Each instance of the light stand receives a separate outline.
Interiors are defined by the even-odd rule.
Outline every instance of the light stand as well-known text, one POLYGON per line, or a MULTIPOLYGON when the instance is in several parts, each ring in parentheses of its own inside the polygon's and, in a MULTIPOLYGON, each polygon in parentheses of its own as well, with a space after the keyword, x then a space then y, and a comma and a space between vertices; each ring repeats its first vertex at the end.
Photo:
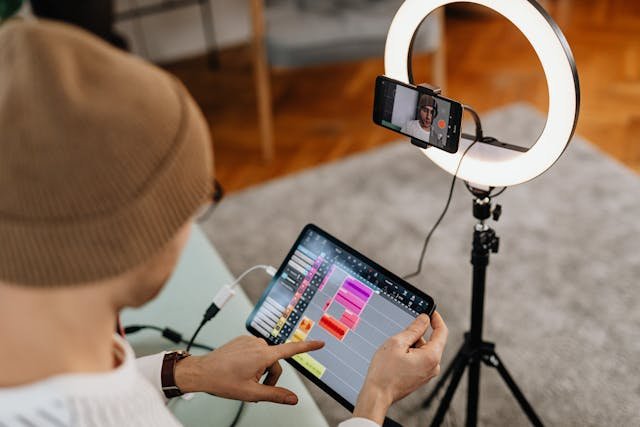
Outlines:
POLYGON ((505 367, 495 350, 495 344, 483 340, 482 336, 484 309, 484 300, 486 276, 486 270, 491 252, 497 253, 499 248, 499 238, 491 227, 484 222, 491 217, 497 222, 501 214, 501 206, 497 205, 493 209, 490 191, 481 190, 468 186, 474 197, 473 202, 473 215, 478 221, 474 228, 471 258, 473 269, 471 313, 470 331, 465 334, 464 342, 454 358, 437 383, 435 388, 423 403, 422 407, 427 408, 451 376, 451 380, 441 401, 431 425, 438 426, 442 423, 457 387, 466 368, 469 366, 466 427, 476 426, 479 397, 480 371, 480 362, 497 369, 501 376, 527 416, 533 426, 543 426, 539 418, 505 367))
MULTIPOLYGON (((445 171, 465 181, 488 187, 509 187, 529 181, 548 170, 563 153, 571 141, 579 116, 580 94, 578 74, 572 52, 561 30, 541 5, 534 0, 404 0, 390 25, 385 46, 385 76, 407 83, 412 83, 411 61, 413 40, 422 21, 437 8, 458 2, 473 3, 491 9, 509 20, 530 42, 542 66, 546 79, 549 103, 547 118, 544 129, 532 146, 528 149, 499 143, 492 139, 482 137, 478 131, 472 145, 455 153, 450 153, 430 147, 421 150, 426 156, 445 171), (480 150, 469 150, 477 142, 496 145, 495 149, 485 146, 480 150), (512 151, 505 157, 499 151, 503 148, 512 151)), ((480 362, 496 368, 533 425, 542 426, 540 420, 502 363, 495 351, 495 344, 482 340, 482 331, 486 269, 491 251, 497 252, 499 241, 494 230, 484 223, 493 214, 496 220, 501 209, 492 209, 490 192, 474 189, 473 213, 478 222, 475 227, 471 260, 473 267, 473 283, 471 329, 465 336, 463 345, 424 404, 428 406, 441 388, 451 379, 432 425, 440 425, 466 367, 469 366, 469 383, 467 413, 467 426, 475 426, 477 422, 480 370, 480 362)))

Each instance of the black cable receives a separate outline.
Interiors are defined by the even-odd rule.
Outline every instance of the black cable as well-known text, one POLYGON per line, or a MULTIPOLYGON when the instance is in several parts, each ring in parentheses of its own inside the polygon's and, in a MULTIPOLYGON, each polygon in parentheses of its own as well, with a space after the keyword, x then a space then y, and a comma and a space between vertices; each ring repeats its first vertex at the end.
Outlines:
MULTIPOLYGON (((184 340, 180 333, 168 327, 163 328, 153 325, 130 325, 123 328, 126 335, 132 334, 144 329, 148 329, 157 331, 161 333, 163 337, 177 344, 188 344, 188 341, 184 340)), ((204 344, 194 342, 191 346, 197 348, 213 352, 214 348, 213 348, 204 344)))
MULTIPOLYGON (((219 309, 215 304, 211 304, 201 322, 188 343, 186 349, 187 352, 189 352, 190 348, 195 345, 194 341, 201 330, 206 323, 213 318, 219 309)), ((245 402, 241 401, 235 416, 230 425, 230 427, 235 427, 239 421, 242 414, 245 406, 245 402)))
MULTIPOLYGON (((485 197, 494 198, 500 196, 509 187, 505 186, 498 191, 499 192, 493 193, 496 187, 489 187, 488 192, 489 194, 485 197)), ((478 189, 476 189, 470 185, 468 181, 464 181, 465 186, 467 189, 472 195, 477 196, 477 193, 478 189)), ((478 142, 483 142, 483 140, 482 140, 478 142)), ((488 138, 483 138, 486 139, 488 138)))
POLYGON ((465 150, 461 156, 452 179, 446 203, 442 212, 436 222, 430 230, 425 239, 415 272, 402 276, 405 280, 419 275, 421 272, 423 262, 426 252, 427 247, 431 237, 443 219, 447 212, 451 201, 459 169, 464 158, 467 153, 477 142, 483 138, 483 133, 480 120, 478 114, 470 106, 463 105, 463 108, 471 113, 476 125, 476 135, 475 139, 465 150))
MULTIPOLYGON (((464 184, 466 188, 469 192, 475 196, 475 191, 474 187, 471 186, 468 181, 464 181, 464 184)), ((491 192, 494 188, 495 187, 489 187, 489 192, 491 192)))
POLYGON ((132 334, 144 329, 150 329, 155 330, 161 332, 163 331, 163 329, 157 326, 151 325, 130 325, 124 327, 124 331, 125 335, 132 334))
POLYGON ((489 196, 490 198, 494 198, 502 194, 507 188, 508 187, 503 187, 501 190, 494 194, 490 194, 489 196))
POLYGON ((229 427, 235 427, 239 421, 245 407, 245 402, 243 401, 241 401, 239 407, 235 416, 229 427))
MULTIPOLYGON (((234 294, 233 287, 249 273, 259 268, 263 268, 269 274, 273 276, 277 270, 274 267, 266 265, 255 265, 244 272, 230 285, 224 286, 216 295, 213 301, 206 310, 200 323, 187 345, 186 350, 188 353, 192 346, 195 346, 195 340, 205 324, 206 324, 215 317, 220 310, 234 294)), ((229 427, 235 427, 239 420, 243 412, 245 406, 245 402, 241 401, 236 414, 229 427)), ((216 198, 219 200, 222 194, 222 189, 216 181, 217 191, 220 195, 216 198)), ((209 214, 215 207, 215 203, 210 209, 209 214)))
POLYGON ((208 322, 207 321, 203 319, 203 320, 198 327, 194 333, 191 338, 188 342, 186 349, 187 352, 190 352, 189 351, 194 344, 196 338, 199 333, 204 325, 208 322))
POLYGON ((215 297, 214 300, 207 309, 205 313, 201 322, 192 336, 187 345, 186 349, 187 353, 193 345, 197 336, 205 324, 209 322, 219 312, 220 308, 217 304, 221 304, 215 300, 217 299, 215 297))
POLYGON ((416 271, 415 271, 402 277, 405 280, 416 276, 421 273, 422 265, 428 244, 432 235, 435 231, 443 219, 447 212, 450 204, 455 186, 458 171, 462 160, 471 147, 473 147, 478 141, 474 141, 473 143, 468 146, 461 157, 452 180, 449 191, 447 200, 444 208, 442 212, 436 222, 431 229, 427 235, 423 244, 422 250, 418 262, 416 271))
POLYGON ((229 300, 236 293, 233 289, 247 274, 258 269, 263 269, 272 276, 275 274, 276 270, 274 267, 267 265, 255 265, 242 273, 232 284, 223 286, 218 292, 204 314, 201 322, 188 343, 186 349, 187 353, 189 351, 195 339, 205 324, 214 318, 220 310, 229 300))
MULTIPOLYGON (((199 348, 210 351, 214 351, 214 348, 195 342, 195 338, 206 321, 203 321, 194 334, 190 341, 188 342, 182 338, 182 334, 168 327, 163 328, 153 325, 130 325, 125 327, 124 331, 126 335, 132 334, 144 329, 148 329, 158 331, 162 333, 162 336, 175 343, 180 343, 187 344, 187 352, 191 347, 199 348)), ((228 427, 236 427, 243 413, 245 406, 245 401, 241 401, 234 418, 228 427)))

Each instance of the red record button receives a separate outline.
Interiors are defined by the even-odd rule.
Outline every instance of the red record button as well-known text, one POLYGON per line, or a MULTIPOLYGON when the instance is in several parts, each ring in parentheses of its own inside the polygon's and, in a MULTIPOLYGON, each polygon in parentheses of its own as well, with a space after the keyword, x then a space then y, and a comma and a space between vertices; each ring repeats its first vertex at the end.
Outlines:
POLYGON ((440 129, 444 129, 446 125, 446 122, 442 119, 441 118, 438 122, 438 126, 440 129))

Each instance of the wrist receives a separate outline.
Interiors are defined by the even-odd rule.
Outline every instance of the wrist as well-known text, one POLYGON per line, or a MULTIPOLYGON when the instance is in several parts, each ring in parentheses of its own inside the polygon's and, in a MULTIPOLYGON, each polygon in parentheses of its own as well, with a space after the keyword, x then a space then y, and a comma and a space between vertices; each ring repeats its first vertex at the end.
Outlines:
POLYGON ((194 356, 192 355, 176 362, 174 374, 175 383, 182 393, 190 393, 202 391, 197 382, 201 379, 201 375, 199 367, 201 356, 194 356))
POLYGON ((388 392, 386 392, 384 387, 378 387, 365 383, 358 397, 353 413, 354 417, 367 418, 381 425, 383 424, 387 412, 393 401, 388 392))

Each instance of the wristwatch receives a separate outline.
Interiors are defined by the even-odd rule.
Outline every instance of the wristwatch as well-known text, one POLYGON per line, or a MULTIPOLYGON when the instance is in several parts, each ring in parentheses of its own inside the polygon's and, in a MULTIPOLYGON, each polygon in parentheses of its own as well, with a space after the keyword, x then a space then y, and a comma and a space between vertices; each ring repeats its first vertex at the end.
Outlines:
POLYGON ((176 384, 175 377, 175 366, 178 361, 190 356, 190 353, 183 350, 169 352, 164 355, 161 371, 161 380, 162 390, 167 398, 171 398, 181 396, 183 393, 176 384))

